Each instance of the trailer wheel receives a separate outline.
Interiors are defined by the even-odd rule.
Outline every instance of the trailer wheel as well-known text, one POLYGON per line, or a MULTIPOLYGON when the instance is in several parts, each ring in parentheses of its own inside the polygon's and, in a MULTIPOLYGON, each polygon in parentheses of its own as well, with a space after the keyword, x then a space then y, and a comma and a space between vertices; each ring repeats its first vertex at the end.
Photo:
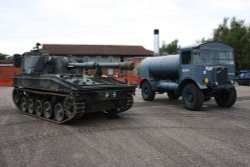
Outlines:
POLYGON ((174 91, 168 91, 167 93, 170 100, 177 100, 179 98, 179 94, 178 96, 174 91))
POLYGON ((155 92, 153 91, 152 90, 150 83, 146 81, 146 82, 143 83, 141 87, 141 92, 143 100, 147 101, 151 101, 154 100, 155 96, 155 92))
POLYGON ((237 94, 235 88, 232 88, 232 89, 221 91, 216 97, 215 95, 215 100, 217 104, 221 107, 231 107, 235 103, 237 98, 237 94))
POLYGON ((204 98, 204 94, 203 93, 195 84, 191 83, 189 84, 187 84, 184 88, 182 94, 182 98, 183 104, 186 109, 195 111, 200 109, 203 103, 204 98))

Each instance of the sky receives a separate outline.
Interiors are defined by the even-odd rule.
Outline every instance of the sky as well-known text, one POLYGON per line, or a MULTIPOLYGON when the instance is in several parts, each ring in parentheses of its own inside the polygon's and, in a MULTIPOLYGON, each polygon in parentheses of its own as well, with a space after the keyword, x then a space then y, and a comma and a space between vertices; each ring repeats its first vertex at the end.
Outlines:
POLYGON ((250 0, 0 0, 0 53, 12 55, 16 53, 21 54, 32 49, 37 42, 44 44, 72 44, 117 45, 140 45, 150 50, 153 50, 153 29, 159 29, 160 33, 160 43, 164 42, 169 43, 176 39, 179 39, 179 45, 183 46, 192 44, 204 37, 207 38, 211 37, 214 29, 221 23, 225 17, 231 18, 235 16, 238 19, 244 20, 247 25, 250 23, 250 0))

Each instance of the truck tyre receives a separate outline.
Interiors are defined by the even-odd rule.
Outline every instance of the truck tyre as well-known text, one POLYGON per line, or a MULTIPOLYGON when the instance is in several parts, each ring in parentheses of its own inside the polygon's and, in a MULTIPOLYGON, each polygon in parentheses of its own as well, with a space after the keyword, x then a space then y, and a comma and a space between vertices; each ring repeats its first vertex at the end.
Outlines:
POLYGON ((143 83, 141 88, 141 92, 143 100, 147 101, 151 101, 154 100, 155 96, 155 92, 153 91, 152 90, 150 83, 146 81, 146 82, 143 83))
POLYGON ((232 89, 221 91, 216 97, 215 95, 215 100, 217 104, 221 107, 231 107, 235 103, 237 98, 237 94, 235 88, 232 88, 232 89))
POLYGON ((195 111, 200 109, 203 103, 204 99, 204 95, 203 93, 195 84, 191 83, 189 84, 187 84, 184 88, 182 92, 182 100, 183 104, 186 109, 195 111))
POLYGON ((170 100, 177 100, 179 98, 179 94, 178 96, 174 91, 168 91, 167 93, 170 100))

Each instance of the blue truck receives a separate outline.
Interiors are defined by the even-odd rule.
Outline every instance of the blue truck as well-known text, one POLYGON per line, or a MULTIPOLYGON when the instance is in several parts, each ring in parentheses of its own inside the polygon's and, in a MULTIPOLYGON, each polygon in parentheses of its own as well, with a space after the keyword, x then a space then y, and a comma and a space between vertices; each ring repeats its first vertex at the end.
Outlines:
POLYGON ((237 93, 235 87, 237 84, 235 81, 235 64, 233 50, 231 46, 218 42, 206 42, 208 43, 198 44, 194 46, 186 47, 180 49, 179 54, 173 55, 165 55, 146 58, 141 62, 139 72, 142 79, 140 83, 142 98, 146 101, 150 101, 154 100, 156 94, 167 93, 169 98, 173 100, 178 99, 181 95, 184 107, 189 110, 199 110, 202 106, 204 101, 209 101, 213 96, 217 104, 221 107, 231 107, 235 102, 237 98, 237 93))

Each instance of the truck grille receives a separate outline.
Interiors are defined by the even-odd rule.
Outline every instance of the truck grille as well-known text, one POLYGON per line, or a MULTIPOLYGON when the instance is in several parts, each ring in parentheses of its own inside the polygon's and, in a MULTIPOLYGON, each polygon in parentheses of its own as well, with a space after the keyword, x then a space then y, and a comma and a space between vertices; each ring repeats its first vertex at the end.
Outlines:
POLYGON ((217 79, 216 79, 219 85, 221 85, 226 84, 228 80, 227 75, 227 68, 222 67, 218 67, 217 69, 216 67, 216 75, 217 79))

